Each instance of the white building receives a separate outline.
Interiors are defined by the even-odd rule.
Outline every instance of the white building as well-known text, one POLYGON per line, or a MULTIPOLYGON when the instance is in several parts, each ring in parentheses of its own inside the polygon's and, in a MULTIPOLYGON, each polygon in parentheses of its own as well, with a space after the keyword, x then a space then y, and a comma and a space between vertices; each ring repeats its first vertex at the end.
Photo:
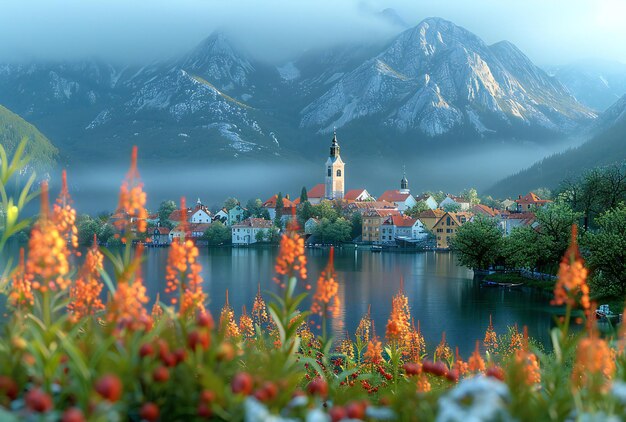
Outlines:
POLYGON ((449 194, 447 194, 445 199, 439 204, 439 208, 445 209, 446 206, 456 204, 460 206, 460 211, 468 211, 470 207, 470 202, 464 198, 456 196, 449 194))
POLYGON ((382 224, 381 229, 381 243, 392 243, 398 241, 405 241, 411 243, 413 243, 425 240, 428 236, 429 232, 420 220, 406 216, 398 215, 389 215, 382 224))
POLYGON ((224 209, 222 209, 215 213, 215 214, 213 217, 213 221, 219 221, 223 223, 223 224, 227 224, 228 220, 228 212, 224 209))
POLYGON ((263 231, 266 239, 272 229, 273 225, 272 221, 259 218, 249 218, 239 223, 236 224, 231 227, 232 239, 232 243, 235 245, 249 245, 257 242, 257 235, 259 231, 263 231))
POLYGON ((436 200, 430 195, 422 194, 424 195, 416 196, 415 198, 417 203, 423 202, 432 210, 433 210, 437 209, 439 205, 438 204, 436 200))
POLYGON ((345 179, 345 164, 342 160, 340 154, 340 148, 337 140, 336 133, 334 133, 330 149, 330 154, 326 162, 325 193, 325 197, 330 200, 339 199, 343 199, 344 195, 345 179))

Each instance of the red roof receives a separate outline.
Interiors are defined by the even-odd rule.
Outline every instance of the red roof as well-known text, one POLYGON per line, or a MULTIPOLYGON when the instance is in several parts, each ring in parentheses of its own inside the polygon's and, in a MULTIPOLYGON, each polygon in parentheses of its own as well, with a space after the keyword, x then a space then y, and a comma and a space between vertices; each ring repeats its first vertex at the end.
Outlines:
POLYGON ((410 193, 402 193, 398 190, 388 190, 383 193, 378 199, 379 201, 400 202, 404 202, 410 195, 411 197, 410 193))
POLYGON ((387 219, 386 223, 391 224, 397 227, 412 227, 415 223, 418 220, 413 218, 406 216, 396 214, 392 214, 388 220, 387 219))
POLYGON ((252 217, 245 220, 238 224, 233 225, 232 228, 271 228, 274 222, 260 218, 252 218, 252 217))
POLYGON ((494 209, 482 204, 477 204, 472 207, 472 211, 475 213, 480 214, 487 216, 492 217, 496 216, 499 212, 494 209))
POLYGON ((366 216, 383 217, 391 215, 400 215, 399 211, 395 209, 371 209, 364 213, 364 217, 366 216))
POLYGON ((350 206, 359 209, 390 209, 397 210, 397 206, 394 203, 386 201, 357 201, 350 204, 350 206))
POLYGON ((167 235, 170 233, 170 229, 166 227, 161 227, 155 227, 155 230, 159 232, 160 235, 167 235))
MULTIPOLYGON (((270 198, 264 202, 262 206, 268 208, 276 208, 277 196, 279 195, 275 195, 270 198)), ((287 198, 283 197, 283 204, 284 208, 288 208, 296 206, 295 205, 295 204, 287 198)))
POLYGON ((325 196, 325 185, 323 184, 317 184, 307 192, 308 199, 309 198, 324 198, 325 196))
MULTIPOLYGON (((168 218, 171 221, 180 221, 182 220, 181 216, 181 212, 183 211, 177 209, 171 212, 168 218)), ((186 220, 188 220, 190 216, 191 210, 189 209, 186 210, 187 215, 186 220)))
POLYGON ((350 190, 344 194, 344 199, 348 201, 356 201, 357 198, 367 190, 363 189, 353 189, 351 190, 350 190))
POLYGON ((421 212, 416 216, 419 218, 441 218, 445 213, 446 212, 440 209, 436 209, 434 210, 430 209, 421 212))
POLYGON ((548 200, 544 200, 539 198, 535 193, 531 192, 528 193, 528 194, 523 197, 520 195, 517 200, 515 200, 516 203, 521 204, 545 204, 553 201, 548 200))

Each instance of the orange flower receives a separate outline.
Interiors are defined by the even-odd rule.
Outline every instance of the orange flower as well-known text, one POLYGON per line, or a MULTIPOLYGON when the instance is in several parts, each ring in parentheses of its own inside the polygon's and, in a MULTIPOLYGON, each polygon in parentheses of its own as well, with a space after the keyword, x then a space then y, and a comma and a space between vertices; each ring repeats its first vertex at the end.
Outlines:
MULTIPOLYGON (((188 316, 192 314, 197 310, 202 312, 205 310, 204 303, 206 299, 206 295, 202 289, 201 265, 196 261, 200 253, 192 240, 186 240, 178 238, 171 242, 166 269, 166 286, 165 293, 172 294, 178 292, 180 299, 180 314, 188 316)), ((179 298, 172 297, 171 302, 173 306, 178 302, 179 298)), ((184 197, 181 201, 181 209, 185 209, 184 197)))
POLYGON ((240 337, 241 333, 239 328, 235 320, 234 310, 232 308, 229 304, 228 297, 228 290, 226 290, 226 301, 221 311, 219 324, 220 330, 224 332, 224 333, 227 338, 234 337, 240 337))
POLYGON ((406 356, 409 361, 418 362, 421 358, 422 353, 424 353, 426 349, 425 340, 421 333, 419 321, 417 331, 414 326, 413 326, 407 335, 406 342, 406 347, 404 351, 404 355, 406 356))
MULTIPOLYGON (((306 263, 306 257, 304 253, 304 239, 294 231, 289 231, 281 236, 279 254, 276 259, 275 270, 278 275, 285 275, 289 278, 293 276, 297 276, 304 280, 307 278, 306 263)), ((275 278, 276 283, 281 281, 277 278, 275 278)))
POLYGON ((28 307, 34 305, 34 298, 29 279, 26 277, 25 268, 24 249, 20 247, 20 258, 19 263, 12 277, 12 286, 9 295, 9 301, 13 307, 18 308, 24 306, 28 307))
POLYGON ((577 226, 573 224, 570 245, 564 255, 559 267, 558 278, 554 290, 554 298, 551 303, 554 305, 561 305, 565 304, 573 307, 580 303, 588 317, 590 307, 589 288, 586 282, 588 271, 584 266, 584 261, 580 253, 577 243, 577 226))
POLYGON ((339 346, 339 353, 343 354, 346 358, 350 362, 354 361, 355 355, 354 350, 354 346, 352 342, 346 333, 346 338, 344 338, 341 342, 339 346))
POLYGON ((59 232, 64 239, 76 249, 78 246, 78 233, 76 225, 76 212, 71 205, 71 198, 68 191, 66 171, 62 170, 62 186, 61 191, 53 207, 53 214, 52 218, 59 232))
POLYGON ((454 366, 458 371, 459 375, 463 375, 467 373, 469 370, 469 364, 461 359, 458 349, 456 346, 455 350, 456 358, 454 366))
POLYGON ((373 338, 373 339, 369 341, 367 347, 366 351, 364 355, 364 361, 370 364, 377 365, 383 362, 382 353, 382 344, 377 338, 373 338))
POLYGON ((596 386, 603 390, 607 388, 616 370, 616 363, 611 349, 606 341, 598 337, 597 333, 593 330, 589 336, 582 339, 578 344, 575 363, 572 374, 572 378, 574 385, 580 388, 584 386, 591 387, 596 386))
POLYGON ((327 316, 326 313, 329 310, 334 313, 335 312, 334 307, 340 308, 337 295, 338 291, 338 284, 335 280, 335 276, 333 263, 334 259, 334 247, 331 247, 328 263, 326 269, 322 271, 317 282, 317 289, 313 297, 311 312, 320 316, 327 316), (329 305, 334 299, 334 304, 330 306, 329 305))
POLYGON ((103 267, 103 256, 98 247, 96 237, 94 234, 93 246, 88 250, 84 263, 74 284, 70 289, 70 302, 68 305, 68 309, 72 315, 72 320, 77 321, 88 315, 92 315, 96 312, 105 308, 100 298, 103 285, 100 279, 100 272, 103 267))
POLYGON ((451 349, 447 343, 446 340, 445 332, 443 332, 441 341, 437 347, 434 354, 434 359, 438 361, 440 360, 446 362, 444 361, 449 361, 452 357, 452 353, 451 349))
POLYGON ((517 325, 514 325, 513 329, 511 333, 511 340, 510 345, 509 347, 511 352, 520 351, 523 347, 523 341, 524 339, 523 335, 518 332, 517 325))
POLYGON ((242 313, 240 317, 239 326, 240 331, 246 339, 253 339, 255 336, 255 330, 253 321, 251 317, 247 315, 245 306, 243 306, 242 313))
POLYGON ((386 328, 386 336, 387 340, 396 342, 400 345, 403 345, 407 343, 409 333, 411 329, 410 321, 411 319, 407 296, 403 295, 402 289, 392 298, 392 309, 386 328))
POLYGON ((523 382, 531 386, 540 382, 541 380, 541 376, 539 364, 537 356, 529 350, 528 337, 528 331, 526 326, 524 326, 523 343, 521 349, 517 351, 515 356, 517 364, 522 366, 523 374, 523 382))
POLYGON ((48 290, 54 291, 67 289, 71 282, 67 276, 69 269, 67 244, 53 221, 49 219, 48 190, 47 182, 43 181, 41 185, 41 209, 39 219, 32 228, 29 240, 29 253, 26 262, 26 277, 31 284, 32 289, 44 292, 48 290))
POLYGON ((417 391, 421 393, 425 393, 430 391, 431 389, 431 385, 426 374, 422 373, 417 377, 417 384, 416 382, 417 391))
POLYGON ((160 304, 160 296, 157 292, 157 296, 155 301, 151 310, 151 317, 154 322, 158 322, 164 313, 162 308, 160 304))
POLYGON ((252 315, 254 323, 261 325, 269 322, 269 317, 266 304, 261 294, 260 287, 259 283, 257 294, 255 297, 252 310, 252 315))
POLYGON ((117 288, 112 299, 108 304, 107 320, 111 323, 115 323, 118 330, 129 329, 129 330, 148 329, 151 325, 151 320, 147 313, 145 306, 148 301, 146 294, 146 290, 141 275, 141 263, 143 251, 143 245, 139 244, 135 252, 135 256, 132 262, 124 271, 119 278, 117 288))
POLYGON ((361 342, 361 344, 365 344, 369 342, 370 338, 370 330, 372 323, 370 315, 370 309, 368 306, 368 310, 367 314, 362 317, 356 330, 356 334, 357 340, 361 342))
POLYGON ((137 148, 135 145, 132 150, 131 161, 131 165, 126 177, 121 186, 118 207, 116 211, 118 218, 113 225, 120 231, 136 230, 141 233, 145 232, 147 225, 146 220, 148 213, 145 207, 146 201, 146 194, 143 190, 143 185, 140 181, 140 177, 137 167, 137 148))
POLYGON ((469 371, 474 372, 485 371, 485 363, 479 352, 479 340, 476 341, 475 349, 472 355, 468 360, 468 367, 469 371))
POLYGON ((489 325, 486 331, 483 343, 486 348, 489 352, 495 352, 498 348, 497 335, 494 329, 492 322, 492 317, 490 314, 489 321, 489 325))

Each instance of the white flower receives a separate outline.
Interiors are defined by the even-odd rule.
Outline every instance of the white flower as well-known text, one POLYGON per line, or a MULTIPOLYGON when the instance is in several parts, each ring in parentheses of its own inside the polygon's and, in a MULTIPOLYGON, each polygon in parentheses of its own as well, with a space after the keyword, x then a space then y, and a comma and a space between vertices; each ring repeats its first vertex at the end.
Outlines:
POLYGON ((466 378, 447 394, 439 398, 439 412, 436 422, 475 422, 498 421, 513 421, 506 407, 509 397, 509 390, 505 384, 492 378, 481 376, 466 378))
POLYGON ((271 414, 267 407, 253 397, 247 397, 244 404, 245 416, 245 422, 296 422, 296 420, 289 418, 285 418, 279 415, 275 415, 271 414))

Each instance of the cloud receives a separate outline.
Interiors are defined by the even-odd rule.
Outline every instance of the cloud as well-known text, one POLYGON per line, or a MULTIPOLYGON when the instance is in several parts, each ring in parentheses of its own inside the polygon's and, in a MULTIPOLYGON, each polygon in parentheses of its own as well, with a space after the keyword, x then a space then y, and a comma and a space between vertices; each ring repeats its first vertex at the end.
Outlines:
POLYGON ((620 41, 626 38, 626 26, 621 24, 624 8, 621 0, 600 0, 592 2, 581 0, 527 0, 523 1, 483 0, 466 1, 449 0, 203 0, 3 0, 0 25, 0 61, 33 59, 77 59, 95 57, 127 63, 139 63, 183 54, 216 29, 224 29, 255 55, 274 61, 286 60, 307 49, 327 46, 342 42, 383 40, 397 33, 401 29, 378 17, 377 12, 389 7, 396 9, 404 20, 413 26, 427 16, 440 16, 466 27, 490 43, 505 39, 515 43, 534 60, 545 63, 563 62, 589 57, 598 57, 626 61, 626 45, 620 41))

